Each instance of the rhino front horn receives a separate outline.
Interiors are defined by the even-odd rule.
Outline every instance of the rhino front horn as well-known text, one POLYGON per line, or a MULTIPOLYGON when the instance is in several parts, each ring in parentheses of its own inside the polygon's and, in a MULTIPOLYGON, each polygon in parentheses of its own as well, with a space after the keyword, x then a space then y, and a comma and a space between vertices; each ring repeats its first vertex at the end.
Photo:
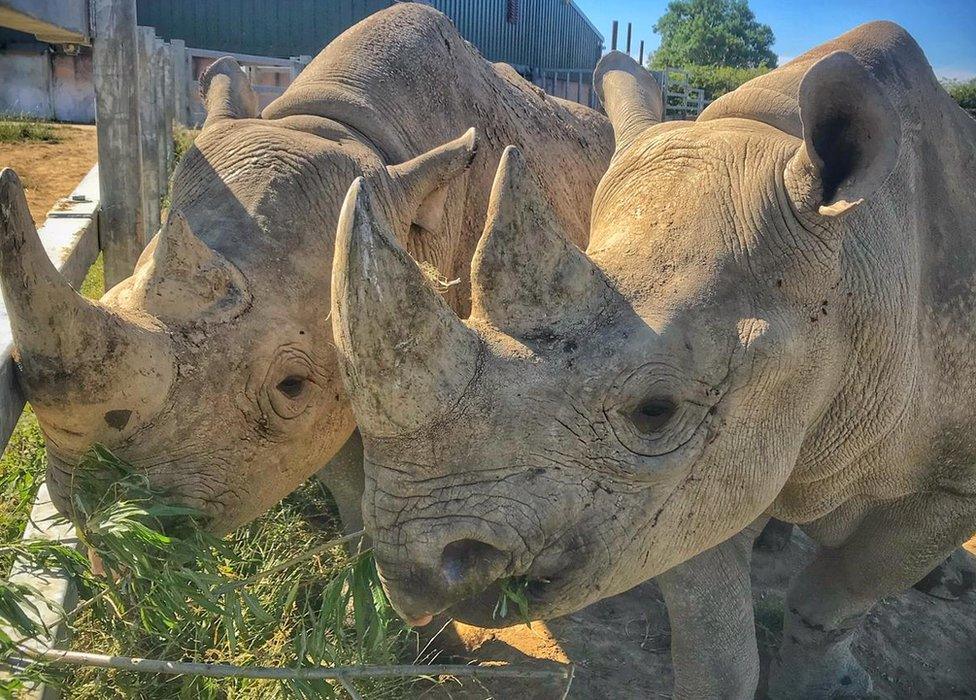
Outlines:
POLYGON ((453 406, 475 371, 481 343, 476 334, 464 325, 428 283, 417 264, 397 242, 369 186, 361 177, 351 185, 340 214, 332 274, 332 312, 333 332, 342 371, 359 425, 372 437, 400 435, 429 424, 453 406))
POLYGON ((662 91, 654 76, 626 54, 618 51, 611 51, 600 60, 594 71, 593 82, 613 128, 616 151, 621 151, 632 142, 634 138, 650 126, 660 123, 663 119, 664 108, 662 91))
POLYGON ((47 434, 55 431, 58 444, 72 452, 71 436, 83 433, 90 435, 92 422, 107 431, 119 431, 154 410, 165 395, 173 368, 167 338, 153 327, 151 318, 141 322, 126 318, 78 294, 52 264, 34 227, 19 178, 11 169, 0 171, 0 285, 14 340, 19 379, 28 400, 32 403, 47 434))

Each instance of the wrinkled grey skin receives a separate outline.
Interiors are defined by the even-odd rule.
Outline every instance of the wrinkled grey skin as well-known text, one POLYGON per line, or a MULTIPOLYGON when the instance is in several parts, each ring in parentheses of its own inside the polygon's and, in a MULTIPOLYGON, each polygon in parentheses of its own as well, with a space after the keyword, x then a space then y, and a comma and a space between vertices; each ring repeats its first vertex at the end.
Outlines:
MULTIPOLYGON (((213 530, 223 533, 257 516, 330 461, 356 427, 337 372, 328 313, 333 240, 342 197, 355 177, 366 174, 379 184, 381 199, 407 249, 447 279, 464 278, 481 228, 493 173, 505 144, 518 142, 551 177, 549 193, 572 240, 583 246, 590 224, 577 204, 590 198, 612 152, 610 124, 596 112, 542 94, 506 66, 489 64, 463 40, 446 17, 428 7, 405 3, 376 14, 340 35, 259 118, 254 94, 236 63, 222 58, 201 78, 209 117, 174 176, 170 218, 139 260, 135 273, 93 304, 77 295, 51 266, 21 208, 20 187, 12 173, 5 179, 0 260, 4 295, 17 346, 18 378, 38 417, 48 445, 48 483, 58 508, 69 513, 75 465, 92 443, 100 442, 147 474, 153 485, 205 513, 213 530)), ((347 473, 333 484, 344 515, 358 522, 361 469, 346 460, 347 473)), ((465 283, 448 289, 449 301, 462 313, 469 304, 465 283)))
POLYGON ((364 440, 367 483, 364 512, 386 588, 400 614, 417 621, 447 608, 469 621, 488 623, 503 578, 527 576, 533 617, 560 616, 658 575, 673 591, 687 586, 683 601, 668 599, 675 639, 676 695, 752 697, 759 676, 748 583, 748 538, 766 514, 801 526, 822 548, 789 592, 783 644, 769 688, 774 697, 863 696, 871 682, 849 651, 859 620, 880 597, 909 587, 976 530, 976 472, 971 435, 976 422, 973 359, 976 187, 976 125, 942 91, 916 43, 898 26, 882 22, 861 26, 710 105, 697 123, 653 124, 636 78, 641 69, 617 56, 596 71, 618 150, 594 197, 590 242, 585 254, 567 245, 530 169, 514 149, 502 158, 472 272, 472 316, 462 322, 433 294, 393 236, 369 180, 353 185, 340 218, 333 277, 333 323, 341 369, 364 440))

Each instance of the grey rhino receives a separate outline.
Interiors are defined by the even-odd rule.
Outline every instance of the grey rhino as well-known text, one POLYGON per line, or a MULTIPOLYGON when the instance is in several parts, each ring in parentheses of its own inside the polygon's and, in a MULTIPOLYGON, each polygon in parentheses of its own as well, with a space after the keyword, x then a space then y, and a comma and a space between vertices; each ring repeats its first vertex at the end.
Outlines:
POLYGON ((913 584, 976 530, 976 389, 972 350, 976 325, 976 124, 943 92, 915 40, 891 22, 868 23, 717 100, 694 122, 656 123, 639 66, 620 54, 610 54, 595 72, 616 137, 616 152, 593 200, 591 235, 585 254, 567 243, 526 158, 513 148, 502 158, 472 269, 472 315, 463 322, 429 289, 392 234, 369 180, 355 182, 343 208, 334 258, 332 316, 341 370, 364 441, 366 460, 364 514, 387 591, 401 616, 422 622, 445 608, 474 623, 487 623, 504 581, 523 583, 533 618, 563 615, 658 576, 672 617, 676 694, 681 697, 753 697, 759 677, 748 571, 751 534, 766 515, 800 525, 821 547, 788 595, 783 647, 771 673, 770 694, 781 697, 857 696, 868 692, 871 680, 850 652, 855 629, 876 600, 913 584))
MULTIPOLYGON (((50 264, 33 229, 16 176, 5 170, 0 187, 0 265, 3 293, 15 340, 19 381, 43 428, 48 448, 48 483, 58 508, 70 512, 71 483, 78 460, 93 443, 100 442, 147 474, 153 484, 206 514, 214 531, 227 531, 261 513, 327 463, 356 427, 337 372, 328 312, 333 241, 342 197, 355 177, 364 174, 382 181, 384 206, 405 216, 396 226, 405 247, 448 279, 465 278, 486 209, 489 187, 505 143, 518 142, 552 185, 549 194, 572 241, 584 246, 589 224, 578 203, 590 199, 612 153, 612 132, 606 119, 593 110, 544 95, 505 65, 491 65, 463 40, 446 16, 418 4, 402 4, 374 15, 340 35, 259 118, 254 94, 235 61, 221 58, 202 78, 208 115, 199 136, 174 175, 169 219, 141 256, 134 273, 93 304, 76 293, 50 264)), ((336 487, 345 516, 360 519, 355 465, 349 466, 351 483, 336 487)), ((464 283, 449 290, 454 307, 463 313, 469 296, 464 283)))

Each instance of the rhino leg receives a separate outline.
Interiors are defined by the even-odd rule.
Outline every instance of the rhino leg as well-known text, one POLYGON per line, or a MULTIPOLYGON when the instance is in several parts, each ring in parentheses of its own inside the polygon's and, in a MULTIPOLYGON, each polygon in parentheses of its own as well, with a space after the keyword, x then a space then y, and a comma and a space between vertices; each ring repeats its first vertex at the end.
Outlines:
POLYGON ((794 526, 790 523, 784 522, 771 517, 768 522, 754 542, 754 548, 760 551, 769 552, 779 552, 784 550, 791 540, 794 526))
POLYGON ((764 523, 764 517, 738 535, 655 578, 661 589, 668 609, 671 626, 671 646, 676 698, 754 698, 759 676, 759 666, 750 578, 750 563, 753 541, 764 523))
POLYGON ((337 505, 345 533, 352 533, 363 529, 362 502, 364 488, 363 447, 360 432, 356 429, 336 455, 316 475, 331 493, 337 505))
POLYGON ((821 548, 814 559, 796 578, 788 593, 782 647, 772 666, 768 695, 773 698, 819 698, 860 697, 872 692, 871 677, 853 656, 852 645, 857 628, 868 611, 882 597, 900 592, 912 586, 970 535, 976 506, 972 499, 943 493, 912 494, 869 512, 849 538, 837 548, 821 548))

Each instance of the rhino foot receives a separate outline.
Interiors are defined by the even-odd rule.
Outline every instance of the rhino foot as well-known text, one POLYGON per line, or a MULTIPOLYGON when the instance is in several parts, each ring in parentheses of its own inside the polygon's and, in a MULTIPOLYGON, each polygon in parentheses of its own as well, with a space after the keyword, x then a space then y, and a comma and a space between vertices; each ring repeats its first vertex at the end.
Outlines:
POLYGON ((753 547, 755 550, 774 553, 783 551, 788 545, 791 540, 793 532, 793 524, 770 518, 768 522, 754 542, 753 547))
POLYGON ((825 655, 796 654, 797 649, 788 649, 789 644, 784 644, 785 662, 774 662, 770 675, 768 690, 768 697, 774 700, 833 700, 868 697, 874 688, 869 672, 864 669, 851 652, 849 644, 841 645, 825 655))
POLYGON ((976 587, 976 568, 973 564, 973 558, 962 549, 957 549, 945 560, 917 583, 912 587, 918 591, 941 600, 953 601, 957 600, 976 587))

